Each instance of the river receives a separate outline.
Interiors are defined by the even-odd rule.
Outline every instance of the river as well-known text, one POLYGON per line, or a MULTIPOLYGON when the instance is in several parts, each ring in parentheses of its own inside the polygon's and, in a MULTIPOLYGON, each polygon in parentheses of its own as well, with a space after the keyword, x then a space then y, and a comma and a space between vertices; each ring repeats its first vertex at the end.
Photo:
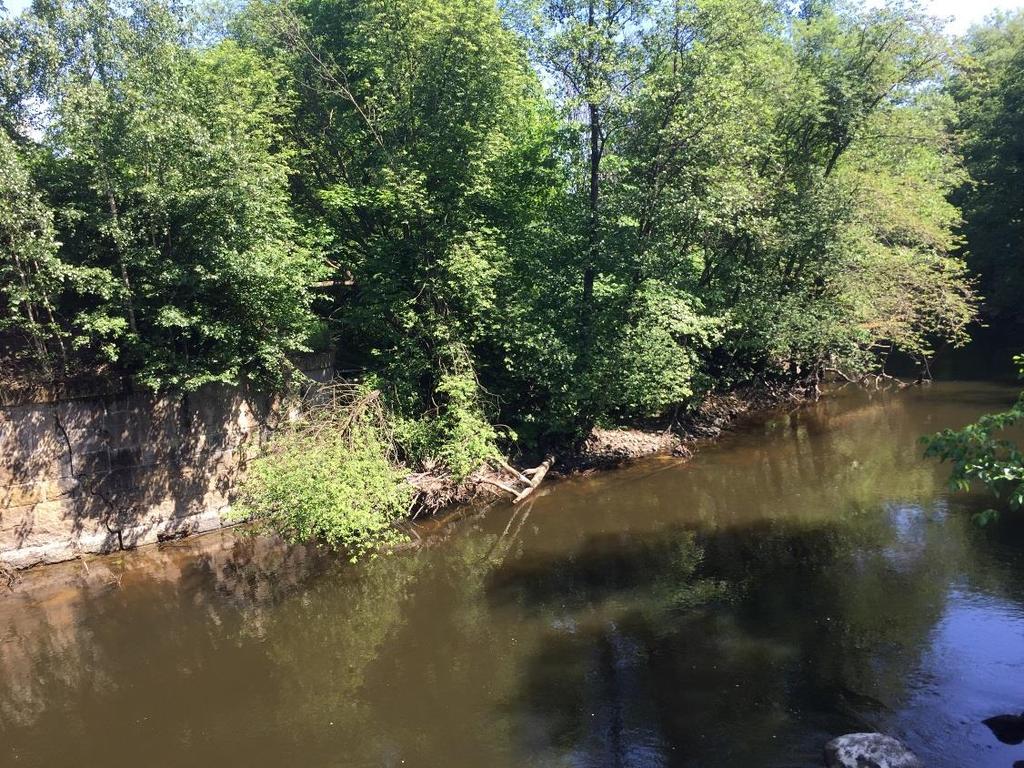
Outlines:
POLYGON ((132 553, 31 571, 13 593, 0 597, 0 766, 423 766, 434 768, 681 766, 708 768, 819 766, 823 743, 844 731, 881 730, 903 739, 933 768, 1009 768, 1024 757, 1024 747, 1001 744, 980 721, 990 716, 1024 711, 1024 524, 1012 517, 982 529, 969 519, 988 499, 946 490, 948 469, 922 459, 919 435, 966 422, 1011 402, 1016 389, 996 384, 946 382, 895 394, 844 390, 811 406, 747 421, 687 462, 656 457, 616 471, 547 484, 533 502, 424 525, 422 548, 352 566, 318 551, 225 532, 132 553))

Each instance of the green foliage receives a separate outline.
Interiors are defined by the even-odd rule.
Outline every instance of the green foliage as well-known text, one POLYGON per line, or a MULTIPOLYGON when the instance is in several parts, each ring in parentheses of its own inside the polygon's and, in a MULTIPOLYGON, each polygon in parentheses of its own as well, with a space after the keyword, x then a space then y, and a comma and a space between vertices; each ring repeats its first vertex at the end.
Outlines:
POLYGON ((601 377, 611 385, 603 395, 606 410, 625 416, 658 416, 674 405, 686 402, 709 383, 702 380, 700 355, 707 352, 721 336, 721 323, 719 319, 701 314, 700 307, 692 297, 654 280, 646 280, 633 298, 633 319, 619 332, 616 345, 610 348, 602 364, 608 368, 601 377))
POLYGON ((279 128, 289 100, 275 73, 231 40, 201 50, 195 47, 188 24, 171 7, 139 0, 124 8, 99 0, 68 0, 44 5, 4 24, 5 34, 20 37, 24 44, 10 52, 7 68, 21 73, 20 112, 28 117, 31 105, 46 104, 45 112, 26 125, 41 136, 38 174, 56 209, 57 258, 87 276, 54 312, 79 355, 119 365, 147 386, 193 389, 208 381, 254 380, 275 384, 286 368, 286 354, 301 348, 311 321, 309 284, 320 275, 318 261, 301 241, 292 213, 288 185, 290 153, 279 128))
MULTIPOLYGON (((948 429, 925 439, 926 455, 952 462, 951 486, 967 491, 972 481, 979 481, 995 496, 1012 510, 1019 511, 1024 505, 1024 453, 1014 441, 1001 436, 1006 429, 1024 421, 1024 392, 1008 411, 983 416, 978 421, 959 430, 948 429)), ((982 524, 989 522, 999 512, 987 509, 977 517, 982 524)), ((1024 355, 1015 359, 1024 378, 1024 355)))
MULTIPOLYGON (((881 365, 893 347, 923 359, 940 340, 961 343, 977 308, 974 288, 957 253, 961 213, 948 197, 968 178, 949 130, 957 112, 969 135, 968 168, 994 168, 1012 135, 988 138, 1015 103, 1014 55, 999 33, 977 35, 977 71, 967 68, 944 90, 954 59, 938 24, 911 1, 865 7, 825 0, 793 8, 766 0, 254 0, 230 18, 193 16, 167 0, 54 0, 0 23, 0 126, 12 140, 0 147, 10 213, 0 220, 3 335, 47 361, 69 357, 81 368, 109 368, 153 387, 195 388, 210 380, 280 384, 290 354, 308 347, 337 349, 339 367, 384 392, 403 460, 462 480, 513 438, 532 446, 582 437, 596 422, 656 417, 686 406, 716 387, 820 375, 830 367, 855 374, 881 365)), ((313 443, 320 467, 377 455, 373 435, 359 435, 352 446, 313 443)), ((303 430, 281 436, 278 454, 295 462, 279 474, 298 482, 303 430)), ((281 527, 306 534, 332 528, 293 524, 281 508, 281 527)), ((339 508, 330 495, 304 510, 339 508)))
POLYGON ((250 519, 262 528, 270 529, 295 542, 317 539, 344 551, 354 560, 403 539, 394 524, 406 515, 415 491, 405 480, 406 471, 397 463, 387 430, 388 420, 377 402, 377 393, 364 391, 342 406, 321 404, 307 410, 303 420, 287 425, 273 436, 265 452, 251 462, 232 515, 237 520, 250 519))
POLYGON ((908 4, 893 4, 867 11, 825 2, 798 17, 756 0, 706 0, 696 3, 534 3, 522 0, 515 16, 552 85, 569 132, 567 197, 572 207, 562 279, 577 283, 560 289, 573 316, 584 318, 580 331, 564 330, 566 393, 553 381, 548 403, 569 399, 584 428, 594 417, 661 412, 715 382, 727 385, 756 377, 805 375, 832 366, 860 372, 884 360, 876 352, 896 347, 921 358, 938 338, 962 344, 977 304, 962 262, 953 256, 958 213, 945 198, 965 178, 945 129, 952 106, 936 87, 950 59, 937 22, 908 4), (710 335, 667 326, 689 313, 684 325, 718 330, 710 335))
POLYGON ((959 133, 966 164, 973 182, 962 186, 955 199, 964 211, 969 264, 982 278, 983 291, 993 312, 1019 316, 1024 305, 1024 202, 1024 187, 1020 180, 1024 170, 1024 12, 998 15, 989 23, 972 29, 966 40, 957 71, 948 87, 956 102, 959 133))
POLYGON ((45 366, 63 350, 66 334, 55 313, 55 303, 67 284, 74 279, 86 279, 87 275, 73 269, 59 259, 52 212, 33 184, 24 153, 5 133, 0 132, 0 300, 0 332, 21 337, 13 353, 23 361, 30 358, 45 366))
POLYGON ((480 467, 486 460, 500 456, 497 446, 498 433, 486 417, 479 385, 469 364, 468 354, 455 355, 452 367, 441 374, 435 395, 441 405, 422 417, 414 419, 400 419, 396 425, 397 438, 411 463, 440 472, 448 472, 455 483, 461 482, 480 467))

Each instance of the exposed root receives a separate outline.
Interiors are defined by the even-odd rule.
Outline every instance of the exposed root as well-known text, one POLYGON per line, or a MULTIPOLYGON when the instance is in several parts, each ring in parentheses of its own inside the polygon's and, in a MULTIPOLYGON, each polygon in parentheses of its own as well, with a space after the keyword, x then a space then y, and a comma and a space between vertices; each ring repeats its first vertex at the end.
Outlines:
POLYGON ((413 519, 426 515, 431 516, 451 506, 475 501, 479 495, 478 484, 471 478, 463 482, 456 482, 449 472, 425 467, 424 470, 407 475, 406 481, 417 491, 411 509, 413 519))
MULTIPOLYGON (((518 489, 498 480, 486 476, 480 478, 480 482, 486 484, 491 485, 510 494, 514 497, 518 496, 520 492, 518 489)), ((529 483, 528 478, 526 483, 529 483)))
POLYGON ((899 391, 930 381, 930 371, 926 373, 927 368, 923 369, 922 375, 916 380, 912 382, 905 381, 884 372, 874 372, 852 375, 846 373, 840 369, 831 367, 823 370, 828 374, 848 384, 854 384, 869 389, 880 390, 895 389, 899 391))

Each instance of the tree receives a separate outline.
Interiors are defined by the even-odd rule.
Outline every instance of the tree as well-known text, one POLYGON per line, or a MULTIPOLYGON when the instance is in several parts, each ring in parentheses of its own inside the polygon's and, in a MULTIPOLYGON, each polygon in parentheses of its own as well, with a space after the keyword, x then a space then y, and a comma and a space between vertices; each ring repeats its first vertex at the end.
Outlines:
POLYGON ((0 132, 0 243, 0 296, 4 297, 0 315, 0 338, 7 337, 11 346, 10 353, 18 362, 10 361, 13 370, 34 362, 52 376, 51 363, 66 363, 65 332, 56 314, 56 304, 71 278, 85 279, 87 275, 73 269, 59 259, 53 214, 34 185, 24 153, 5 133, 0 132))
POLYGON ((512 14, 522 35, 529 41, 533 58, 545 71, 552 84, 563 116, 577 140, 570 147, 571 194, 581 201, 576 208, 577 227, 583 235, 578 266, 571 262, 565 266, 578 271, 580 283, 578 302, 579 325, 574 342, 574 374, 579 388, 576 406, 580 425, 591 421, 602 411, 603 390, 608 384, 601 373, 600 353, 612 340, 601 335, 606 328, 594 289, 600 274, 611 271, 614 257, 606 250, 606 221, 615 214, 604 211, 604 166, 614 150, 613 129, 618 115, 627 109, 631 95, 638 90, 649 64, 642 38, 653 6, 648 0, 525 0, 512 6, 512 14))
POLYGON ((1024 170, 1024 13, 995 16, 991 22, 972 29, 967 37, 958 72, 950 81, 949 88, 957 104, 958 125, 966 164, 973 181, 961 187, 954 201, 963 207, 969 264, 980 275, 988 309, 995 314, 1019 315, 1024 304, 1024 185, 1021 181, 1024 170))
POLYGON ((191 44, 189 24, 163 4, 138 1, 123 12, 102 0, 73 0, 38 7, 12 23, 22 44, 13 61, 29 85, 18 97, 21 105, 46 104, 36 128, 46 152, 40 173, 58 215, 61 260, 109 277, 75 296, 70 311, 74 347, 128 370, 146 385, 192 389, 208 381, 277 381, 286 368, 286 354, 301 349, 311 322, 309 285, 318 278, 319 264, 299 239, 288 196, 289 152, 278 127, 287 100, 274 73, 230 41, 202 51, 191 44))
POLYGON ((336 1, 254 6, 239 26, 241 38, 289 66, 299 98, 289 130, 302 151, 301 181, 296 190, 303 216, 316 227, 335 274, 334 315, 345 367, 376 373, 399 413, 412 420, 427 415, 434 425, 429 442, 437 452, 456 441, 457 430, 445 428, 470 419, 486 432, 487 398, 477 382, 481 369, 504 367, 502 349, 520 358, 514 344, 526 334, 511 321, 524 315, 518 302, 530 298, 514 277, 525 273, 521 259, 539 259, 522 246, 531 239, 530 207, 547 204, 530 195, 551 172, 542 168, 552 124, 537 81, 515 37, 505 27, 492 1, 360 2, 336 1), (511 291, 499 296, 499 285, 511 291))

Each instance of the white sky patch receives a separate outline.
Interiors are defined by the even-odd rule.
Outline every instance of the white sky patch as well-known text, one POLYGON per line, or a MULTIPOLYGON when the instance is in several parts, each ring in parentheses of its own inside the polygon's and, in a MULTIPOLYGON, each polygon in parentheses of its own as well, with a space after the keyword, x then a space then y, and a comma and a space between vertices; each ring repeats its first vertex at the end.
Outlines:
POLYGON ((996 11, 1011 11, 1024 7, 1023 3, 1004 0, 930 0, 927 4, 934 15, 941 17, 953 17, 953 20, 946 29, 953 34, 962 35, 973 25, 981 22, 996 11))

